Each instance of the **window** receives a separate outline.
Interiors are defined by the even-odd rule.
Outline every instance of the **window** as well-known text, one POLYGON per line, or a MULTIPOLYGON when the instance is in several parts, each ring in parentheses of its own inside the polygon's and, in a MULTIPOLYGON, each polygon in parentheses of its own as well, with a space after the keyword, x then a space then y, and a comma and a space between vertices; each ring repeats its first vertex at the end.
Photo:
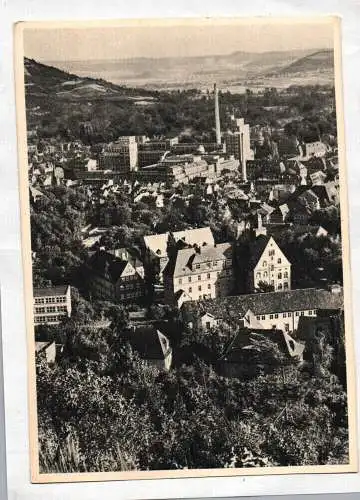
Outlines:
POLYGON ((190 294, 192 291, 192 287, 191 288, 190 286, 188 290, 190 294))
POLYGON ((210 279, 210 273, 207 273, 207 279, 210 279))
POLYGON ((288 278, 288 273, 286 270, 284 273, 284 278, 288 278))
POLYGON ((292 315, 291 311, 289 314, 288 312, 288 317, 291 317, 292 315))
POLYGON ((198 291, 202 291, 200 290, 202 289, 200 285, 198 288, 198 291))
POLYGON ((300 315, 303 316, 304 316, 304 311, 301 311, 300 315))
POLYGON ((264 315, 262 315, 261 319, 264 320, 266 319, 266 316, 264 315))
POLYGON ((211 289, 211 284, 208 284, 207 287, 209 289, 211 289))
POLYGON ((196 269, 200 269, 200 264, 196 264, 195 268, 196 266, 196 269))
POLYGON ((192 280, 191 276, 188 277, 188 282, 190 283, 192 280))
POLYGON ((278 314, 277 313, 273 316, 277 319, 278 318, 278 314))
POLYGON ((274 265, 271 265, 271 269, 270 267, 271 271, 274 271, 274 265))
POLYGON ((182 284, 182 278, 179 278, 179 284, 182 284))
POLYGON ((284 282, 284 289, 288 289, 289 287, 288 283, 286 282, 284 282))
POLYGON ((198 281, 202 280, 201 279, 201 275, 198 275, 198 281))
POLYGON ((211 326, 210 322, 206 322, 206 329, 210 330, 209 329, 211 328, 211 326))
POLYGON ((278 279, 282 279, 282 274, 280 271, 278 274, 278 279))
POLYGON ((282 285, 280 282, 278 285, 278 290, 282 290, 282 285))
POLYGON ((273 319, 274 315, 273 317, 273 314, 270 314, 270 319, 273 319))
POLYGON ((281 258, 278 258, 277 261, 278 264, 281 264, 281 258))
POLYGON ((283 318, 286 318, 287 317, 287 313, 283 313, 283 318))
POLYGON ((256 277, 256 278, 260 279, 258 278, 261 278, 261 273, 259 272, 257 272, 256 277))
POLYGON ((296 311, 295 316, 299 316, 299 312, 297 312, 296 311))
POLYGON ((268 273, 267 275, 267 271, 264 271, 263 275, 265 279, 266 277, 267 279, 268 273))
POLYGON ((274 251, 273 249, 269 251, 269 256, 271 256, 275 255, 275 249, 274 251))
POLYGON ((285 331, 288 332, 289 332, 289 324, 287 323, 285 323, 285 331))
POLYGON ((312 310, 308 311, 308 314, 311 315, 312 315, 312 310))
POLYGON ((267 261, 263 261, 263 267, 266 267, 267 265, 267 261))
POLYGON ((256 319, 259 320, 260 320, 260 316, 256 316, 256 319))

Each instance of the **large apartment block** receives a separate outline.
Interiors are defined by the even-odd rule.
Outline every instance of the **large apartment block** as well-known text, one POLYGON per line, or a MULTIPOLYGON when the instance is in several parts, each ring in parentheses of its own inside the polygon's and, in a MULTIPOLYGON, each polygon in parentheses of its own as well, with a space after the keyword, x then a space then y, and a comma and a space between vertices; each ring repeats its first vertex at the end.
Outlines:
POLYGON ((63 319, 71 316, 71 288, 67 284, 62 286, 58 286, 46 288, 34 288, 33 293, 34 315, 34 325, 48 324, 55 325, 60 323, 63 319))
POLYGON ((203 299, 208 299, 225 296, 230 294, 234 287, 233 261, 232 248, 231 243, 223 243, 221 244, 200 246, 178 250, 175 256, 170 259, 168 264, 164 271, 164 280, 165 298, 168 303, 179 305, 186 301, 195 301, 203 299))

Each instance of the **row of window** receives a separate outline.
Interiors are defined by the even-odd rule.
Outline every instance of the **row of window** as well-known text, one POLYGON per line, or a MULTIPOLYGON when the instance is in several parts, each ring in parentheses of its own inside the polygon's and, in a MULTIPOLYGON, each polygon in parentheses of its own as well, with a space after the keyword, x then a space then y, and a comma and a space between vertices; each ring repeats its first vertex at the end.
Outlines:
POLYGON ((65 296, 55 296, 57 297, 52 297, 40 298, 36 297, 34 300, 35 304, 41 304, 60 303, 64 303, 67 301, 67 297, 65 296))
POLYGON ((39 307, 35 307, 35 314, 53 313, 58 312, 67 312, 67 307, 66 305, 64 306, 57 306, 39 307))
MULTIPOLYGON (((262 265, 263 267, 267 267, 268 265, 267 261, 265 260, 262 265)), ((277 264, 281 264, 282 263, 282 259, 280 258, 277 259, 277 264)))
POLYGON ((65 317, 63 316, 54 315, 52 316, 39 316, 34 318, 34 320, 35 324, 44 323, 54 323, 59 322, 65 317))
MULTIPOLYGON (((232 274, 232 270, 230 269, 228 269, 223 271, 224 276, 231 276, 232 274)), ((187 279, 187 282, 190 283, 194 281, 196 281, 196 278, 191 276, 190 275, 187 279)), ((178 284, 182 285, 184 281, 185 283, 185 278, 179 278, 178 280, 178 284)), ((206 278, 203 278, 204 279, 211 279, 211 273, 207 273, 206 278)), ((202 275, 198 275, 197 278, 197 281, 201 281, 202 280, 202 275)), ((217 276, 220 276, 220 272, 217 272, 217 276)))
MULTIPOLYGON (((193 289, 192 287, 189 287, 188 292, 191 293, 192 293, 193 289)), ((211 290, 211 284, 208 284, 207 287, 208 290, 211 290)), ((202 286, 200 286, 202 285, 198 286, 198 291, 202 291, 202 286)), ((203 288, 205 288, 204 286, 203 288)))
MULTIPOLYGON (((280 272, 278 273, 277 278, 280 279, 285 278, 283 279, 288 279, 289 275, 287 271, 283 272, 285 273, 280 272)), ((267 278, 269 273, 267 271, 263 271, 263 273, 259 272, 257 272, 256 276, 258 279, 262 277, 265 278, 267 278)))
POLYGON ((256 316, 257 320, 265 320, 269 315, 269 319, 277 319, 282 316, 284 318, 288 317, 292 317, 293 313, 296 316, 304 316, 306 312, 311 316, 312 315, 316 315, 316 310, 307 310, 307 311, 300 311, 292 312, 276 313, 268 315, 260 315, 256 316))

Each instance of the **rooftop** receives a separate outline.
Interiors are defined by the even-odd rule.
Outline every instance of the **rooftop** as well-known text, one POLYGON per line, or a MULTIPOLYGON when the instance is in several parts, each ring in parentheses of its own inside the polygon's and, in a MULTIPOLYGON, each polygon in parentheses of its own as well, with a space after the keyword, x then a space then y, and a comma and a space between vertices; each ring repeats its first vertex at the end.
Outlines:
POLYGON ((48 287, 34 288, 33 291, 33 296, 36 297, 42 297, 59 296, 66 295, 67 291, 68 291, 69 285, 61 285, 57 286, 48 287))
POLYGON ((341 289, 341 293, 333 293, 323 289, 309 288, 307 289, 300 289, 278 292, 258 293, 245 295, 231 296, 221 298, 187 302, 183 304, 182 309, 186 316, 192 317, 206 313, 210 313, 216 318, 227 320, 228 319, 239 320, 250 310, 256 315, 262 315, 274 313, 321 309, 343 309, 343 295, 341 289))

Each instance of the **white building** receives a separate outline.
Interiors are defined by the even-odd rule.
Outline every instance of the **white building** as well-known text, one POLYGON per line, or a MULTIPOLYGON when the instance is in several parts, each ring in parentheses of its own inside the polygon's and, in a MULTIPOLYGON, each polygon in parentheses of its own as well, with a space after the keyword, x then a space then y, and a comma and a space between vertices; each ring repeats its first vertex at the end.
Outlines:
POLYGON ((206 330, 208 325, 225 324, 240 327, 260 329, 275 329, 290 332, 297 330, 300 317, 316 317, 319 310, 330 309, 343 309, 343 298, 342 289, 331 291, 312 288, 314 289, 300 289, 284 292, 274 292, 224 297, 211 300, 184 303, 181 309, 181 314, 184 322, 191 328, 195 327, 206 330))
POLYGON ((71 316, 71 288, 67 285, 61 285, 63 286, 58 286, 46 288, 34 288, 33 292, 34 314, 34 325, 47 324, 57 325, 65 318, 71 316))
POLYGON ((249 291, 256 291, 260 282, 273 286, 275 292, 291 289, 291 264, 282 251, 272 236, 269 237, 261 235, 250 245, 250 251, 251 259, 249 264, 248 287, 249 291))

